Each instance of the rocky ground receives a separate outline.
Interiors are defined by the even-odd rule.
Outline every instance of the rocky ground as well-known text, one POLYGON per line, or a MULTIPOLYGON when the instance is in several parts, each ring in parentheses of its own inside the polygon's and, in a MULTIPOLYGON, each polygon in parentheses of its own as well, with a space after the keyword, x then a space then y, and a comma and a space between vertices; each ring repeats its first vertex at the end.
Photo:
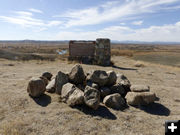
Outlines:
POLYGON ((172 67, 157 65, 158 64, 142 63, 137 66, 137 62, 128 58, 122 57, 112 57, 115 64, 115 67, 105 67, 81 64, 86 72, 92 70, 99 69, 107 71, 109 70, 113 70, 117 73, 123 73, 130 80, 131 84, 142 84, 149 85, 152 92, 155 92, 159 100, 149 106, 129 107, 123 111, 118 111, 105 107, 103 104, 95 111, 87 107, 81 107, 71 108, 66 104, 59 101, 59 96, 56 94, 45 93, 45 95, 36 99, 30 98, 26 90, 28 82, 31 77, 39 77, 43 72, 48 71, 55 75, 56 75, 58 71, 69 72, 75 63, 69 63, 65 61, 56 61, 52 62, 42 61, 31 61, 27 62, 15 61, 11 61, 0 59, 0 135, 13 134, 23 134, 34 135, 38 134, 49 135, 67 135, 71 134, 75 135, 79 134, 86 135, 84 134, 117 135, 156 135, 154 134, 163 135, 165 131, 164 124, 166 120, 178 120, 180 117, 180 82, 179 84, 180 76, 180 69, 172 67))

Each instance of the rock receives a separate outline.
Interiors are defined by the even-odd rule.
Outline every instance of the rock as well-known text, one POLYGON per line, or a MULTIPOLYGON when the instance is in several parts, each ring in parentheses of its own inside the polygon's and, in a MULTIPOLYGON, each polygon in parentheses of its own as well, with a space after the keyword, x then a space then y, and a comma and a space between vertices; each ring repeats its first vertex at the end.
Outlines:
POLYGON ((100 89, 99 88, 98 84, 94 83, 91 82, 93 81, 87 81, 87 84, 85 85, 92 87, 96 89, 100 89))
POLYGON ((68 75, 60 71, 59 71, 55 79, 55 85, 56 91, 54 91, 58 94, 61 94, 62 86, 68 82, 68 75))
POLYGON ((48 80, 46 77, 41 76, 40 79, 43 80, 43 81, 45 85, 46 86, 47 86, 49 81, 48 80))
POLYGON ((84 101, 86 105, 94 109, 95 110, 99 107, 100 101, 100 93, 97 89, 87 86, 86 87, 84 93, 84 101))
POLYGON ((109 95, 104 98, 103 103, 108 107, 119 110, 120 109, 124 109, 126 107, 126 103, 124 99, 125 98, 122 98, 120 94, 117 93, 109 95))
POLYGON ((83 84, 86 78, 86 76, 81 65, 78 64, 74 66, 69 74, 69 78, 70 82, 77 85, 78 84, 83 84))
POLYGON ((34 97, 38 97, 44 94, 44 93, 46 89, 45 84, 43 80, 39 78, 32 78, 29 82, 28 84, 27 91, 28 92, 30 96, 34 97))
POLYGON ((79 84, 77 85, 76 86, 76 87, 83 91, 84 91, 85 87, 83 84, 79 84))
POLYGON ((96 70, 90 75, 90 79, 93 83, 97 83, 101 88, 101 86, 105 86, 107 84, 108 80, 108 74, 104 71, 100 70, 96 70))
POLYGON ((116 84, 110 87, 111 93, 111 94, 118 93, 123 97, 125 97, 126 93, 125 89, 124 88, 121 84, 116 84))
POLYGON ((107 72, 108 76, 108 80, 107 85, 110 86, 114 85, 116 83, 117 77, 115 72, 113 71, 109 71, 107 72))
POLYGON ((55 79, 56 78, 52 79, 46 87, 46 91, 52 93, 54 93, 56 89, 55 88, 55 79))
POLYGON ((79 105, 84 103, 84 93, 78 88, 73 84, 69 83, 66 83, 62 88, 61 95, 62 101, 66 103, 70 106, 79 105))
POLYGON ((130 82, 126 76, 122 74, 117 74, 117 83, 121 84, 124 88, 126 92, 129 92, 130 90, 131 83, 130 82))
POLYGON ((131 85, 130 90, 134 92, 146 92, 150 91, 150 87, 146 85, 131 85))
POLYGON ((101 88, 100 89, 100 94, 102 98, 103 98, 110 94, 111 92, 111 90, 107 87, 103 87, 101 88))
POLYGON ((142 62, 138 61, 133 65, 136 67, 144 67, 145 66, 142 62))
POLYGON ((41 75, 44 77, 48 80, 50 81, 52 76, 54 76, 49 72, 45 72, 41 75))
POLYGON ((156 96, 155 93, 149 92, 129 92, 128 94, 127 92, 126 99, 128 104, 131 105, 146 105, 152 103, 156 100, 156 96))

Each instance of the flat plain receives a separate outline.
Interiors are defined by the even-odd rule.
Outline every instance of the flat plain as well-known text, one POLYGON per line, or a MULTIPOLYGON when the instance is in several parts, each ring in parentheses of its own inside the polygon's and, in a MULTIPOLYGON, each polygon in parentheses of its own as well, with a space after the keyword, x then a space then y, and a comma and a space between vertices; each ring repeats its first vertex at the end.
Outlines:
MULTIPOLYGON (((170 55, 176 53, 177 57, 176 61, 178 61, 180 46, 157 46, 127 45, 129 46, 121 45, 112 45, 112 60, 115 66, 105 67, 94 65, 89 65, 81 64, 86 72, 97 69, 108 71, 109 70, 113 70, 117 73, 123 73, 130 80, 131 84, 144 84, 149 85, 152 92, 155 92, 159 100, 148 106, 129 107, 123 111, 119 111, 108 108, 101 104, 100 108, 95 111, 85 107, 80 107, 72 108, 65 104, 59 101, 59 95, 47 93, 47 91, 44 96, 36 99, 30 98, 26 91, 28 82, 31 77, 39 77, 43 72, 48 71, 52 73, 54 78, 58 71, 69 72, 74 64, 78 62, 70 62, 66 60, 67 55, 60 56, 55 54, 56 50, 67 49, 67 46, 63 47, 59 46, 51 47, 47 49, 47 47, 43 47, 45 51, 40 52, 37 48, 33 53, 25 47, 21 48, 16 46, 15 49, 12 47, 5 47, 1 48, 1 51, 7 51, 11 54, 16 53, 21 54, 26 52, 28 59, 30 54, 39 55, 43 57, 49 55, 53 55, 56 59, 44 59, 33 57, 27 60, 22 60, 20 56, 15 60, 0 58, 0 135, 42 135, 40 134, 47 135, 87 135, 85 134, 95 135, 156 135, 154 134, 163 135, 165 131, 165 120, 178 120, 180 117, 180 68, 178 65, 179 62, 172 66, 167 60, 167 64, 145 60, 141 61, 141 59, 136 57, 141 55, 141 58, 154 53, 159 55, 163 54, 159 57, 167 56, 166 53, 170 55), (138 60, 143 66, 137 67, 135 66, 138 60), (52 49, 52 53, 48 51, 52 49)), ((39 50, 43 50, 40 46, 39 50)))

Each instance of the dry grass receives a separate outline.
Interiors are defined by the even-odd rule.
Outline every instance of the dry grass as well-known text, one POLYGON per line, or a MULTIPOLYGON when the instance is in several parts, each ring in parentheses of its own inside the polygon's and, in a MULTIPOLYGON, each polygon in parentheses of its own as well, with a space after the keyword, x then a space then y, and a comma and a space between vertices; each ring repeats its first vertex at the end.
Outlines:
POLYGON ((125 56, 132 57, 134 52, 133 50, 125 50, 115 49, 111 49, 111 55, 114 56, 125 56))

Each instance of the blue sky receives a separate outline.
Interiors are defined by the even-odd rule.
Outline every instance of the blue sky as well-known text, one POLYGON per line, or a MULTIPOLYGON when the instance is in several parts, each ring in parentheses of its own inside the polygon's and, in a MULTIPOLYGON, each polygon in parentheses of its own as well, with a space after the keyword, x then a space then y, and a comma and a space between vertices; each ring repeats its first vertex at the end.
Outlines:
POLYGON ((71 39, 82 40, 94 40, 97 38, 109 38, 113 40, 118 40, 122 41, 126 40, 147 41, 165 41, 180 42, 180 0, 0 0, 0 40, 21 40, 25 39, 40 40, 67 40, 71 39))

